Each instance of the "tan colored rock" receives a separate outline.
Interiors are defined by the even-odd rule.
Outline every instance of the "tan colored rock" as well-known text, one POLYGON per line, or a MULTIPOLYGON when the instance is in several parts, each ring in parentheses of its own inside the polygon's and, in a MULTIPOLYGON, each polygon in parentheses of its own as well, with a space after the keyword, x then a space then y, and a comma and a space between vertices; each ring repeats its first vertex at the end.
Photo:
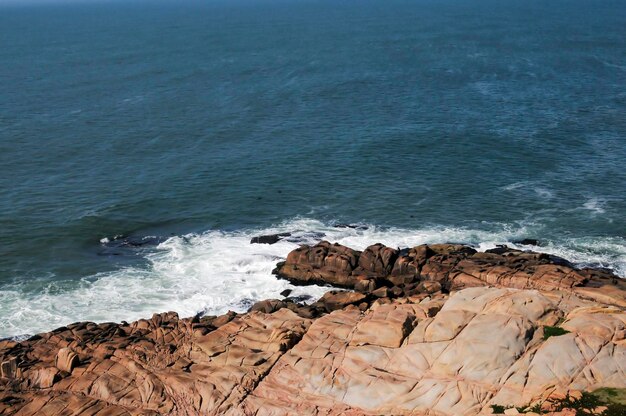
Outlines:
MULTIPOLYGON (((567 392, 575 385, 588 389, 599 385, 589 379, 586 385, 572 377, 546 377, 545 382, 537 377, 552 371, 565 374, 571 368, 594 361, 593 356, 577 356, 566 353, 563 361, 554 355, 549 361, 542 358, 551 354, 554 342, 570 342, 565 335, 544 341, 533 336, 543 318, 554 313, 559 306, 536 291, 522 291, 507 289, 474 288, 461 291, 453 295, 433 318, 426 316, 427 305, 393 303, 370 308, 365 314, 355 311, 337 311, 315 321, 303 339, 282 358, 244 403, 246 409, 260 408, 269 401, 282 408, 294 410, 293 403, 300 403, 296 409, 303 414, 339 413, 339 409, 359 409, 360 414, 408 414, 412 412, 436 412, 450 415, 478 413, 492 404, 525 405, 552 389, 567 392), (402 317, 411 317, 413 329, 402 331, 402 317), (382 330, 386 321, 390 331, 382 330), (334 351, 330 355, 321 351, 334 351), (390 319, 393 313, 399 318, 390 319), (552 386, 545 384, 549 378, 552 386)), ((614 348, 602 365, 606 374, 621 373, 620 364, 621 356, 614 348)), ((612 378, 612 383, 625 384, 612 378)))

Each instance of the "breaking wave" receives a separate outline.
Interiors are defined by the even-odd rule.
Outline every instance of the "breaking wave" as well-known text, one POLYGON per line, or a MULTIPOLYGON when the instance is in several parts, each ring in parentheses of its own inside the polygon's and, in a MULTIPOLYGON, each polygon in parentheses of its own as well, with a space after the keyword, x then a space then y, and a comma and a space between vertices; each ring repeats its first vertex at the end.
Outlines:
MULTIPOLYGON (((227 232, 218 230, 173 237, 165 240, 145 253, 148 267, 130 267, 86 277, 67 286, 60 286, 58 282, 50 283, 44 290, 29 294, 23 283, 6 286, 0 290, 0 337, 9 337, 46 331, 76 321, 128 321, 151 316, 154 312, 175 311, 182 316, 192 316, 196 314, 220 314, 230 310, 244 312, 256 301, 269 298, 281 298, 280 291, 292 289, 292 296, 310 296, 309 300, 315 300, 330 288, 320 286, 296 287, 283 280, 279 280, 270 273, 278 261, 284 260, 288 253, 300 244, 313 244, 323 239, 343 244, 361 250, 371 244, 379 242, 393 247, 407 247, 425 243, 454 242, 470 244, 482 251, 504 243, 517 248, 539 250, 563 257, 577 264, 611 268, 622 277, 626 276, 626 241, 621 238, 593 237, 540 242, 541 246, 517 246, 513 241, 538 234, 532 225, 492 225, 486 230, 452 227, 429 227, 422 229, 389 228, 367 224, 345 225, 340 226, 306 218, 296 218, 268 228, 227 232), (276 233, 292 233, 275 244, 250 244, 252 236, 276 233)), ((101 244, 106 244, 109 240, 102 239, 101 244)))

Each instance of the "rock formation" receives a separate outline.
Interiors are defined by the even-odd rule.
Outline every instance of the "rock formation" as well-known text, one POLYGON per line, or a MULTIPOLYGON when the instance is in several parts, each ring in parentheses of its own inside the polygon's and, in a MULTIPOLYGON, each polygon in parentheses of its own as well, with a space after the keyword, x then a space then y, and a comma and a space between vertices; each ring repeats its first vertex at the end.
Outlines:
MULTIPOLYGON (((325 241, 313 247, 303 246, 293 251, 275 273, 297 284, 324 283, 355 291, 331 291, 309 306, 288 299, 257 302, 247 314, 230 313, 218 317, 180 318, 171 311, 131 323, 77 323, 22 341, 0 340, 0 415, 344 415, 459 415, 490 414, 497 406, 576 414, 555 405, 555 399, 573 397, 602 387, 626 389, 626 284, 607 270, 579 269, 562 259, 550 255, 499 248, 482 253, 461 245, 424 245, 403 251, 376 244, 361 252, 325 241)), ((608 409, 597 407, 596 414, 608 409)), ((509 408, 508 415, 519 411, 509 408)))

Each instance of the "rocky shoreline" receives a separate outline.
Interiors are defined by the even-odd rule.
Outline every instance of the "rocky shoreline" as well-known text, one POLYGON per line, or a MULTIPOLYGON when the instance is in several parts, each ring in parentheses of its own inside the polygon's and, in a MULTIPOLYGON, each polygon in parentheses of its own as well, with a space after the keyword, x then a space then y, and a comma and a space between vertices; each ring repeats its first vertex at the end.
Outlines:
POLYGON ((605 269, 578 268, 563 259, 551 255, 500 247, 482 253, 461 244, 432 244, 401 250, 375 244, 360 252, 341 245, 325 242, 293 250, 274 272, 294 284, 325 284, 349 290, 332 290, 308 306, 290 298, 265 300, 255 304, 248 313, 180 319, 176 313, 165 313, 130 323, 77 323, 21 341, 0 340, 0 415, 341 415, 464 415, 502 413, 509 414, 623 414, 626 408, 620 400, 626 386, 626 282, 605 269), (590 392, 608 392, 601 400, 590 392))

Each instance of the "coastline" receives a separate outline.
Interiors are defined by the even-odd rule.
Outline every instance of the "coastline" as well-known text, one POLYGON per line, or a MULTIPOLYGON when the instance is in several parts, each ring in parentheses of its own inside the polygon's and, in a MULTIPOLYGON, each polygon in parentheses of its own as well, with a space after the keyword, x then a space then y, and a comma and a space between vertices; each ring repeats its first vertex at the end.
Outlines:
POLYGON ((626 276, 626 242, 622 239, 592 238, 570 240, 566 237, 556 238, 554 234, 541 234, 542 227, 525 223, 515 227, 495 224, 471 227, 424 225, 418 228, 389 226, 369 223, 342 223, 297 217, 267 226, 226 230, 214 230, 171 236, 166 231, 161 238, 154 231, 113 239, 108 243, 93 241, 92 255, 118 262, 122 259, 122 265, 94 275, 56 276, 31 280, 18 277, 0 286, 0 338, 29 335, 49 331, 57 327, 80 321, 107 322, 134 321, 162 311, 175 311, 182 317, 199 314, 220 315, 230 310, 240 313, 247 311, 252 304, 263 299, 281 298, 280 292, 290 288, 295 296, 311 296, 309 303, 321 297, 326 290, 323 286, 295 286, 284 280, 277 280, 270 274, 278 261, 285 260, 288 254, 300 244, 315 244, 324 238, 362 251, 373 242, 404 248, 439 242, 457 242, 466 244, 481 252, 504 244, 513 248, 540 251, 568 259, 578 267, 610 267, 620 276, 626 276), (254 237, 288 232, 292 234, 274 244, 249 244, 254 237), (539 237, 538 245, 520 245, 520 240, 539 237))
POLYGON ((626 283, 606 270, 576 267, 557 256, 500 247, 480 253, 468 246, 448 244, 423 245, 400 251, 377 243, 360 252, 337 244, 324 242, 296 249, 275 269, 278 276, 299 284, 324 283, 353 290, 331 291, 309 306, 298 302, 298 298, 272 299, 258 302, 246 313, 180 319, 176 313, 165 313, 131 323, 76 323, 20 342, 1 340, 0 414, 55 414, 63 409, 72 414, 234 414, 474 414, 494 412, 494 406, 515 406, 565 412, 554 403, 602 388, 625 389, 626 379, 619 364, 626 355, 626 283))

